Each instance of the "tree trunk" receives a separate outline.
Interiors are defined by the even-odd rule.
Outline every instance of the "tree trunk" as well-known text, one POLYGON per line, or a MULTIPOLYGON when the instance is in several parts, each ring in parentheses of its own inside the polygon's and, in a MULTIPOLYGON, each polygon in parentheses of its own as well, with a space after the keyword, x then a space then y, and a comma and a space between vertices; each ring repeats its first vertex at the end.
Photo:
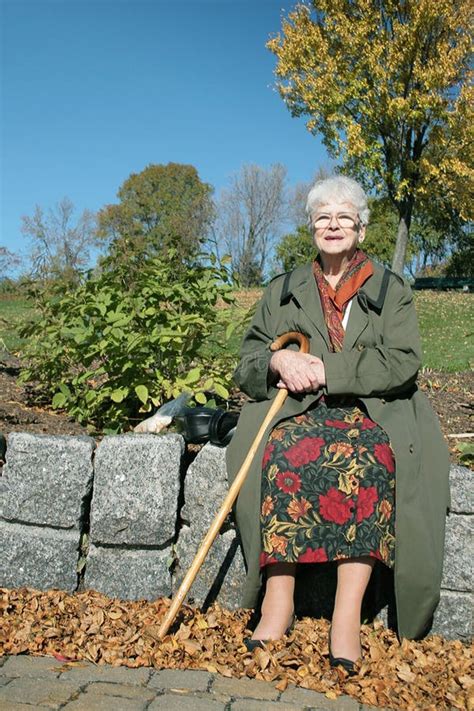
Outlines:
POLYGON ((408 244, 410 219, 411 215, 405 213, 400 215, 400 218, 398 226, 397 238, 391 267, 393 271, 401 275, 403 274, 406 254, 408 244))

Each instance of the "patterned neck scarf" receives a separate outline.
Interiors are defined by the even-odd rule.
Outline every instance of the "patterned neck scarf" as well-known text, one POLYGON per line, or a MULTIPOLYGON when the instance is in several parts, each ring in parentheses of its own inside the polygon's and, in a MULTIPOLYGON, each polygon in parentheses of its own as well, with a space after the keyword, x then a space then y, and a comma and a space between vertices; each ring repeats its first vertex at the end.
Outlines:
POLYGON ((320 262, 318 257, 313 264, 313 271, 320 296, 324 316, 333 352, 342 351, 345 330, 341 324, 348 304, 368 278, 373 274, 373 267, 367 255, 358 248, 354 254, 334 289, 328 282, 324 276, 320 262))

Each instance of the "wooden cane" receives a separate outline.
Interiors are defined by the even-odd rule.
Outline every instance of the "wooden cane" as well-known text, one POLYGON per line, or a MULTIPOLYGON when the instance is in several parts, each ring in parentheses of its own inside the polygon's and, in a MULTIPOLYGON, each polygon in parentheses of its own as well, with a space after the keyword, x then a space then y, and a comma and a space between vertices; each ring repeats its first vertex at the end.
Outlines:
MULTIPOLYGON (((282 406, 288 394, 288 390, 281 388, 278 393, 261 425, 245 459, 233 482, 223 503, 212 523, 189 569, 182 582, 158 631, 158 639, 163 639, 174 620, 207 555, 210 548, 230 511, 247 475, 259 445, 269 424, 282 406)), ((275 340, 269 348, 273 351, 277 351, 290 342, 298 342, 300 347, 300 352, 309 353, 309 339, 299 332, 288 332, 275 340)))

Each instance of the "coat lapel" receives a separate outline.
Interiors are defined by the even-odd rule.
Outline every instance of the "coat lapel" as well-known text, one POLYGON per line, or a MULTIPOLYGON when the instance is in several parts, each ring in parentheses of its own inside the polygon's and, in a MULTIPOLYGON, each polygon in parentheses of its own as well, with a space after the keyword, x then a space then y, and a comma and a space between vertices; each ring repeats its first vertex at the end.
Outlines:
POLYGON ((290 290, 296 300, 308 318, 320 334, 329 349, 330 345, 329 337, 323 313, 319 294, 312 271, 312 264, 301 267, 298 281, 295 280, 294 285, 290 290))
POLYGON ((384 276, 385 272, 372 263, 374 267, 374 273, 363 285, 353 300, 343 344, 343 350, 347 351, 352 349, 369 324, 368 308, 373 308, 380 312, 383 305, 384 295, 382 295, 384 276))
POLYGON ((345 334, 343 344, 343 350, 347 351, 352 349, 359 338, 368 325, 368 314, 363 309, 356 295, 353 300, 345 334))

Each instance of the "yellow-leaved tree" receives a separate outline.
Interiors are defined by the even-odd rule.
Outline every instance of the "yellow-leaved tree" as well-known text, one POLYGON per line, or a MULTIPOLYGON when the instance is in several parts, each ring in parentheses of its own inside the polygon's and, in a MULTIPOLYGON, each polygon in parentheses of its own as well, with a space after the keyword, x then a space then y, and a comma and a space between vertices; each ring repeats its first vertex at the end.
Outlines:
POLYGON ((366 187, 387 194, 398 214, 398 230, 392 265, 394 271, 403 272, 414 207, 452 211, 467 221, 473 218, 473 176, 472 150, 473 134, 472 38, 471 31, 474 9, 473 0, 312 0, 296 6, 283 21, 281 32, 266 44, 277 57, 276 73, 278 90, 293 116, 308 116, 307 129, 314 134, 320 133, 330 154, 342 161, 346 171, 362 180, 366 187))

